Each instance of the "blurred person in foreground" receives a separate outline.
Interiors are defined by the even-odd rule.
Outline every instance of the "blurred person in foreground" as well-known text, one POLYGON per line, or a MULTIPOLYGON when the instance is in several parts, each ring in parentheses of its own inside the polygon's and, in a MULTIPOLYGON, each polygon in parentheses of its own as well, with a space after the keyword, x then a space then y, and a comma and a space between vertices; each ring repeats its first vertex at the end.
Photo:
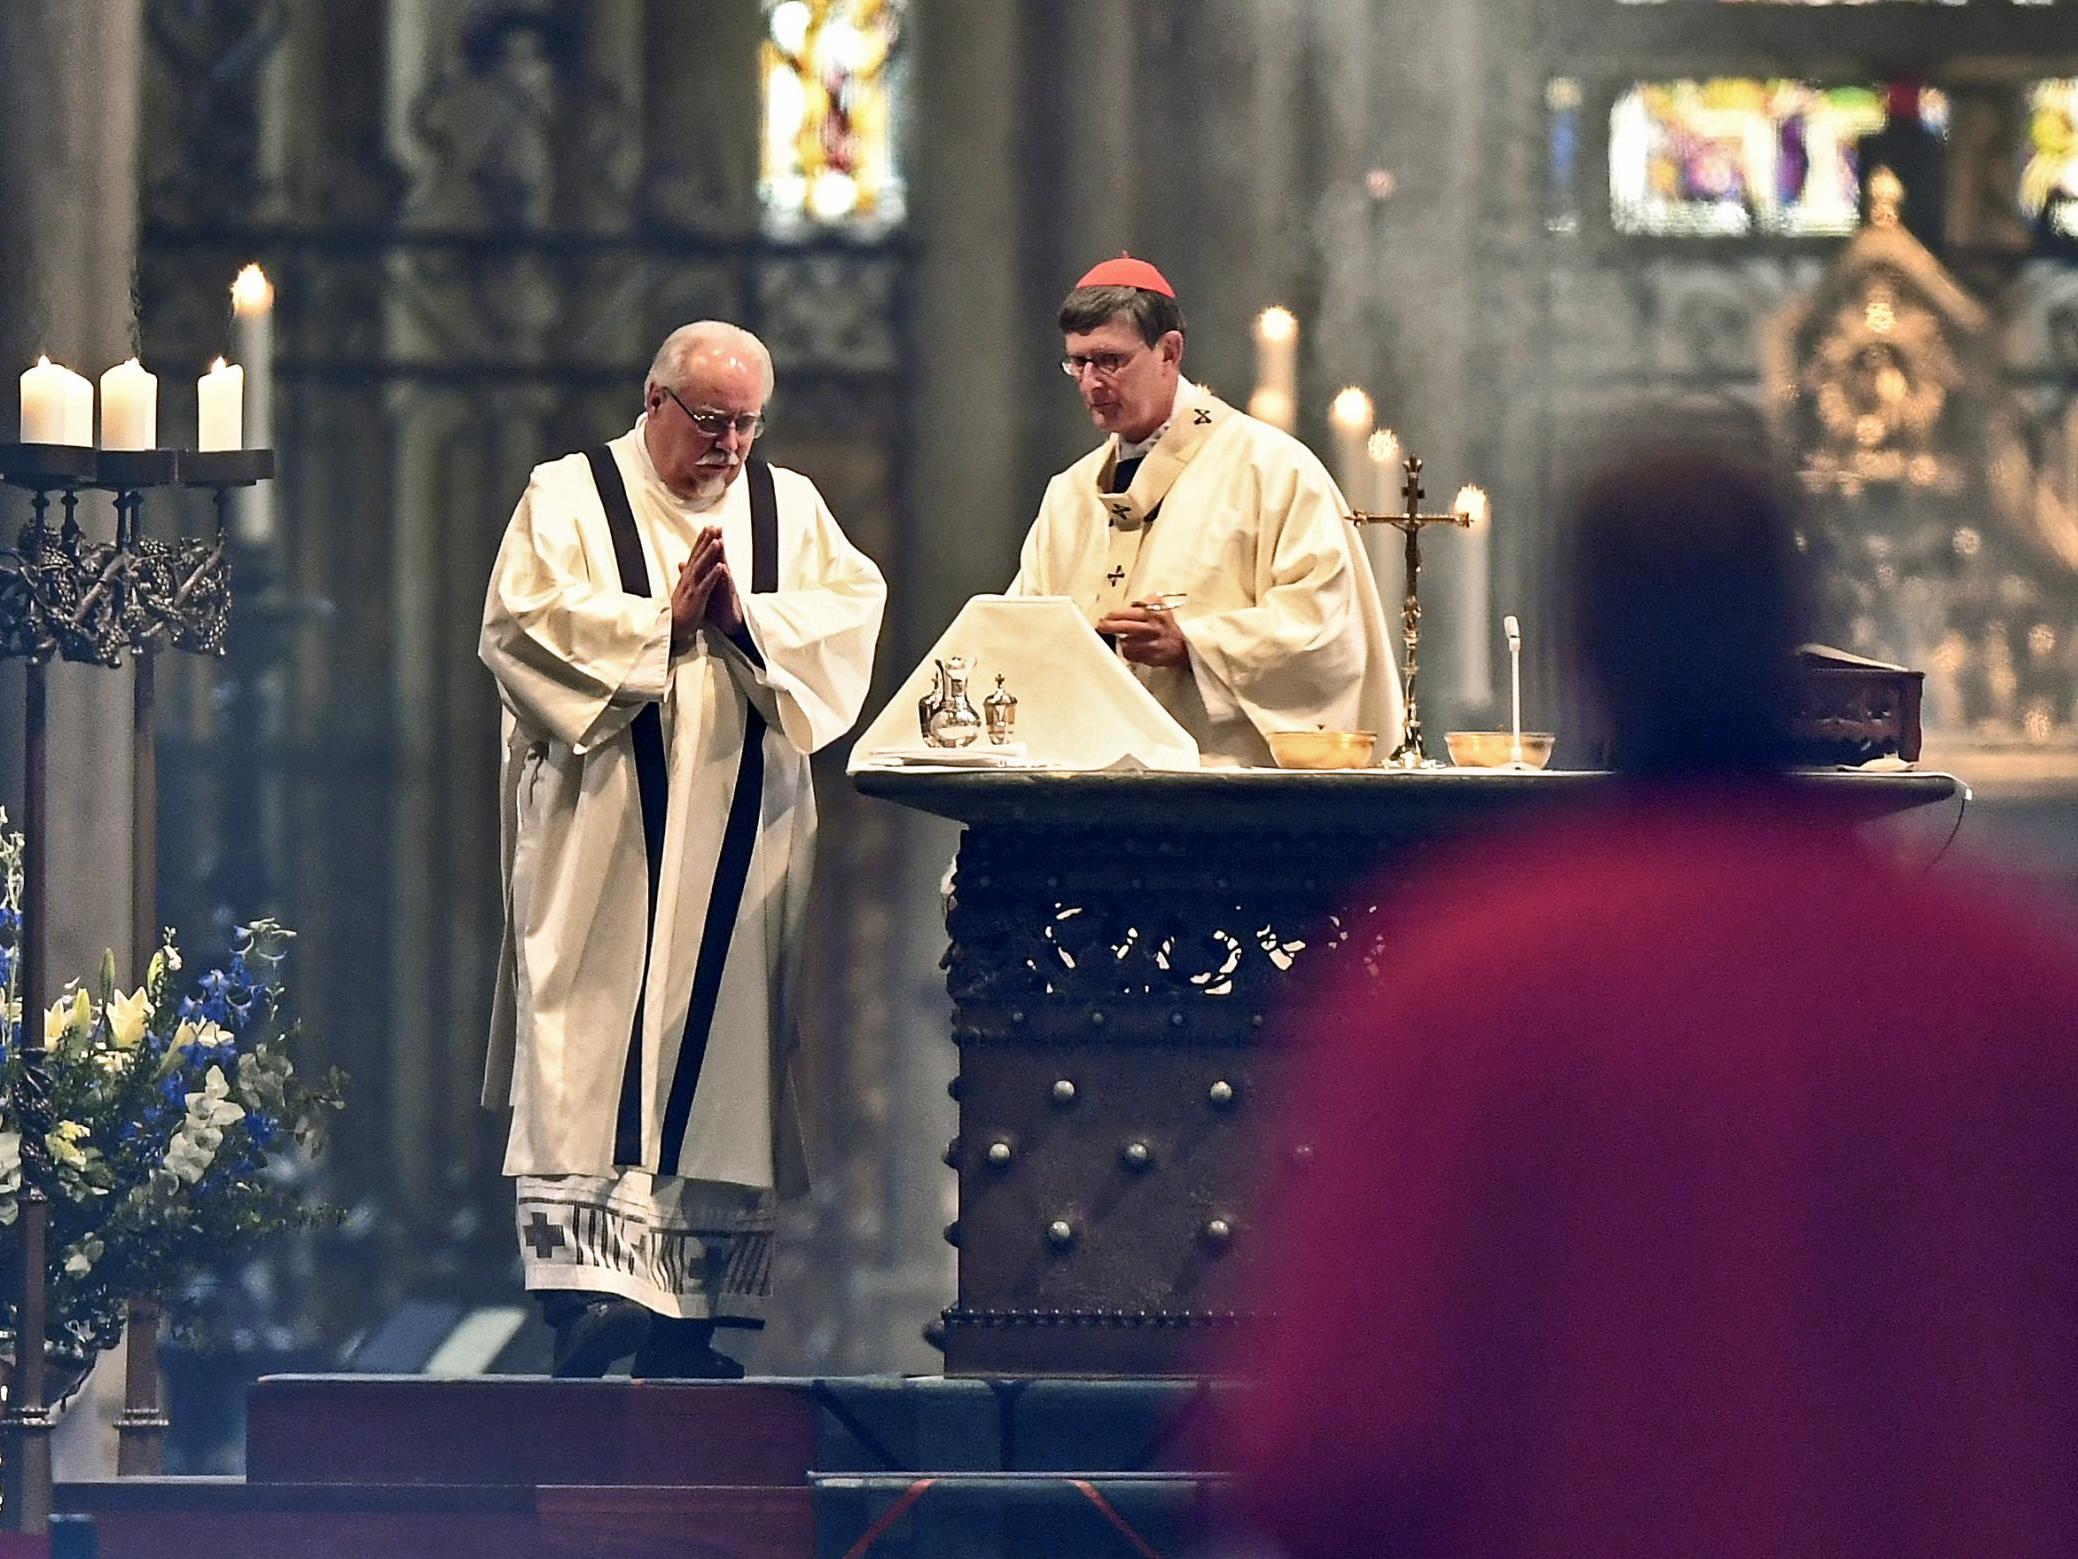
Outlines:
POLYGON ((1290 1555, 2044 1555, 2078 1550, 2078 942, 1995 884, 1906 874, 1858 845, 1851 821, 1783 780, 1789 655, 1804 630, 1788 498, 1742 458, 1708 449, 1612 465, 1578 496, 1566 560, 1579 669, 1610 725, 1625 783, 1593 811, 1465 848, 1392 894, 1384 975, 1374 987, 1350 973, 1315 1006, 1287 1135, 1315 1144, 1313 1165, 1270 1204, 1281 1323, 1247 1367, 1264 1378, 1235 1434, 1252 1518, 1290 1555))

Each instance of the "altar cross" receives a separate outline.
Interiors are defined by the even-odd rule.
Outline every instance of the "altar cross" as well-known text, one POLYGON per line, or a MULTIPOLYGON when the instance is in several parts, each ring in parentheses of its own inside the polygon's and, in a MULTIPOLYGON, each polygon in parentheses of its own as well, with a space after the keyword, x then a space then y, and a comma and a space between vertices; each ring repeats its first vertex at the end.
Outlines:
POLYGON ((1411 455, 1404 460, 1403 512, 1397 514, 1356 511, 1346 516, 1353 525, 1383 524, 1401 528, 1405 537, 1405 594, 1403 602, 1404 698, 1402 729, 1398 744, 1386 760, 1389 767, 1416 769, 1431 765, 1423 747, 1416 692, 1420 615, 1418 579, 1420 565, 1419 536, 1422 526, 1444 523, 1468 529, 1472 521, 1469 513, 1427 514, 1418 511, 1424 492, 1420 479, 1423 461, 1411 455))

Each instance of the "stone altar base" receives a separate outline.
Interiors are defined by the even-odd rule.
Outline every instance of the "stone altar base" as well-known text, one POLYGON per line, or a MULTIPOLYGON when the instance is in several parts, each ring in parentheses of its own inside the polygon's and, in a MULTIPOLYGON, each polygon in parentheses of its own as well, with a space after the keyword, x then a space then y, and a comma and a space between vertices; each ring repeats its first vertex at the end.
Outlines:
POLYGON ((57 1509, 93 1516, 100 1559, 193 1559, 196 1554, 297 1559, 353 1554, 460 1559, 693 1556, 703 1559, 1091 1559, 1190 1555, 1213 1530, 1224 1486, 1204 1449, 1212 1410, 1232 1387, 1196 1380, 943 1379, 935 1377, 766 1378, 726 1382, 553 1381, 537 1377, 434 1378, 336 1375, 267 1377, 250 1392, 246 1478, 137 1478, 59 1486, 57 1509))

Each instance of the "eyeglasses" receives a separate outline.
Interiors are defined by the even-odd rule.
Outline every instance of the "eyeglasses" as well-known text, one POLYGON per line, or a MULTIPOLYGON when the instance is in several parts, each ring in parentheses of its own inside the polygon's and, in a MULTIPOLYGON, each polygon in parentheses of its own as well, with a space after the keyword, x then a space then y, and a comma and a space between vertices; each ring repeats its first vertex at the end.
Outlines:
POLYGON ((731 413, 719 410, 696 410, 689 406, 669 386, 659 386, 680 408, 702 434, 711 439, 718 439, 732 429, 741 438, 746 440, 756 437, 766 424, 762 412, 731 413))
POLYGON ((1079 380, 1085 370, 1093 371, 1101 378, 1113 378, 1138 355, 1141 348, 1128 352, 1103 352, 1065 355, 1060 361, 1061 370, 1070 378, 1079 380))

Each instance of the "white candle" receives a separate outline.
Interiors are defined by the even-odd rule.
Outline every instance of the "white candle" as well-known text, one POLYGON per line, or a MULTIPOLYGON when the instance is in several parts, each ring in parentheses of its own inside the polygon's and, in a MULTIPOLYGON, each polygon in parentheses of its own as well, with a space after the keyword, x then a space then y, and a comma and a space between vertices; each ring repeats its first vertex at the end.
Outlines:
POLYGON ((1367 441, 1366 450, 1371 465, 1372 503, 1379 512, 1401 512, 1401 448, 1395 432, 1388 428, 1372 433, 1367 441))
POLYGON ((20 440, 25 443, 88 445, 92 444, 92 384, 82 376, 39 355, 36 365, 21 375, 20 440))
MULTIPOLYGON (((1365 527, 1365 543, 1389 622, 1397 625, 1404 592, 1404 540, 1399 530, 1382 525, 1365 527)), ((1403 508, 1401 493, 1401 448, 1395 432, 1388 428, 1371 433, 1365 448, 1371 468, 1371 510, 1378 513, 1400 513, 1403 508)))
POLYGON ((156 376, 145 370, 135 356, 108 370, 101 378, 101 448, 108 450, 148 450, 156 447, 156 376))
POLYGON ((1368 394, 1358 387, 1350 386, 1339 391, 1330 404, 1329 419, 1334 441, 1335 476, 1351 509, 1368 511, 1373 508, 1373 482, 1368 446, 1373 430, 1373 404, 1368 394))
POLYGON ((94 440, 94 387, 92 382, 82 375, 63 368, 65 400, 63 443, 92 447, 94 440))
POLYGON ((1297 354, 1298 320, 1289 310, 1275 305, 1259 314, 1254 329, 1257 352, 1257 383, 1249 404, 1249 414, 1291 433, 1297 423, 1297 354))
POLYGON ((1489 577, 1490 502, 1482 488, 1468 484, 1460 488, 1453 503, 1453 513, 1468 518, 1469 524, 1462 541, 1460 608, 1464 648, 1460 692, 1470 703, 1479 704, 1491 699, 1490 636, 1487 629, 1489 577))
MULTIPOLYGON (((263 449, 272 447, 271 388, 272 366, 272 313, 275 290, 258 264, 249 264, 240 271, 232 287, 234 349, 244 369, 244 446, 263 449)), ((252 545, 266 544, 275 534, 272 483, 262 481, 233 494, 234 532, 238 539, 252 545)))
POLYGON ((234 450, 242 447, 242 422, 244 379, 243 369, 219 357, 197 382, 197 449, 203 451, 234 450))

